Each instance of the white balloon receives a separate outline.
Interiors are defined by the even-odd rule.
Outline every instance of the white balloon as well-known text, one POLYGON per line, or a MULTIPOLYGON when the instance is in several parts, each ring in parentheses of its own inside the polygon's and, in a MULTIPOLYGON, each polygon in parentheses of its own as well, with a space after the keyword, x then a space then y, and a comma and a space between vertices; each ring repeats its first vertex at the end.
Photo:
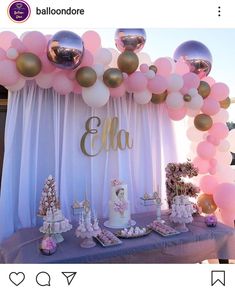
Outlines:
POLYGON ((196 115, 200 114, 200 110, 193 110, 188 108, 187 110, 187 114, 189 117, 193 117, 193 119, 196 115))
POLYGON ((219 146, 218 145, 218 150, 221 152, 225 152, 229 151, 230 145, 230 143, 225 139, 223 140, 221 140, 219 146))
POLYGON ((191 95, 192 97, 190 102, 185 102, 186 107, 192 110, 199 110, 203 105, 203 98, 198 94, 196 95, 191 95))
POLYGON ((116 49, 110 48, 109 49, 109 50, 112 54, 112 59, 109 65, 111 67, 117 68, 115 67, 117 67, 117 60, 120 54, 116 49))
POLYGON ((109 65, 109 64, 112 60, 112 54, 109 49, 103 48, 101 48, 97 50, 94 57, 94 62, 100 64, 102 64, 106 66, 109 65))
POLYGON ((86 88, 82 88, 82 97, 85 103, 90 106, 94 108, 98 108, 103 106, 108 102, 110 95, 109 89, 107 87, 102 81, 98 80, 97 80, 95 84, 93 86, 86 88))
POLYGON ((10 47, 6 52, 7 57, 10 59, 15 60, 19 55, 18 51, 14 48, 12 47, 10 47))
POLYGON ((95 71, 97 75, 97 77, 103 77, 104 71, 104 66, 101 64, 96 64, 92 66, 92 67, 95 71))
POLYGON ((229 114, 227 110, 222 108, 221 108, 219 112, 216 114, 212 116, 213 121, 214 123, 219 122, 223 122, 223 123, 227 122, 229 118, 229 114))
POLYGON ((145 90, 140 92, 135 92, 134 95, 134 99, 136 103, 141 104, 145 104, 149 103, 152 97, 152 93, 149 90, 145 90))
POLYGON ((41 72, 40 74, 36 76, 36 82, 39 87, 46 89, 51 88, 53 85, 53 77, 54 77, 53 73, 43 73, 41 72))
POLYGON ((20 90, 25 86, 26 80, 22 78, 20 78, 14 85, 10 86, 7 87, 8 90, 12 91, 16 91, 20 90))
POLYGON ((177 74, 171 74, 167 79, 168 85, 167 90, 171 92, 174 91, 178 91, 182 88, 184 83, 183 78, 183 77, 177 74))
POLYGON ((169 93, 166 99, 166 104, 169 108, 176 109, 182 108, 184 105, 183 95, 181 93, 177 92, 172 92, 170 93, 169 93))
POLYGON ((232 129, 231 131, 230 129, 227 139, 229 141, 230 145, 230 151, 234 153, 235 153, 235 129, 232 129))
POLYGON ((198 90, 195 88, 191 88, 190 90, 189 88, 188 94, 192 96, 197 96, 198 94, 198 90))
POLYGON ((187 129, 186 134, 189 140, 194 141, 192 142, 197 142, 197 143, 201 141, 203 138, 204 131, 203 133, 203 131, 199 131, 199 130, 194 127, 196 126, 191 126, 187 129))
POLYGON ((145 52, 141 52, 137 54, 139 59, 139 63, 141 64, 144 63, 150 66, 152 63, 150 56, 146 53, 145 52))
POLYGON ((153 79, 155 76, 155 72, 152 70, 150 70, 146 72, 145 75, 148 79, 153 79))

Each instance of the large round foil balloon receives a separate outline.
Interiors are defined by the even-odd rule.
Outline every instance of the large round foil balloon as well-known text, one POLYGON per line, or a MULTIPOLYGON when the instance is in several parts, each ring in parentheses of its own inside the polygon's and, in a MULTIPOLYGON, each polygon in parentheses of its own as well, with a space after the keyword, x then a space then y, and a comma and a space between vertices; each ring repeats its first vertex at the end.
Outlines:
POLYGON ((144 47, 146 39, 146 34, 144 29, 130 28, 126 29, 127 28, 120 28, 116 30, 115 37, 115 43, 118 50, 122 52, 126 50, 132 51, 137 53, 138 52, 144 47))
POLYGON ((206 76, 210 73, 212 65, 212 56, 209 50, 203 43, 197 41, 191 40, 193 41, 188 41, 183 43, 176 48, 174 55, 174 60, 177 61, 180 59, 184 59, 189 65, 190 67, 190 71, 196 74, 201 78, 205 77, 206 76))
POLYGON ((84 52, 84 45, 82 39, 76 34, 72 32, 68 31, 61 31, 57 33, 48 41, 47 55, 48 59, 56 66, 59 68, 64 69, 74 69, 78 67, 82 60, 82 59, 84 52))

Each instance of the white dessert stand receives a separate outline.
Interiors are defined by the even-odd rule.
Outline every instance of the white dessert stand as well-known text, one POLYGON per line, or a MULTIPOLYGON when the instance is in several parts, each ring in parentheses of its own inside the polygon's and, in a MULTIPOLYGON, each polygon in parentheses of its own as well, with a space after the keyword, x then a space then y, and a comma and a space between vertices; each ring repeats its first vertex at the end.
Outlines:
POLYGON ((111 225, 109 220, 108 220, 104 222, 104 226, 108 228, 115 229, 119 229, 128 228, 132 226, 136 225, 136 221, 132 220, 130 220, 126 226, 124 225, 120 225, 122 226, 118 225, 116 226, 112 224, 111 225))
POLYGON ((97 230, 95 230, 91 232, 85 231, 87 232, 82 232, 78 230, 76 230, 76 236, 79 238, 80 237, 85 240, 79 245, 83 248, 91 248, 95 246, 96 246, 96 244, 93 239, 93 237, 97 237, 97 235, 99 235, 101 231, 100 229, 97 230))

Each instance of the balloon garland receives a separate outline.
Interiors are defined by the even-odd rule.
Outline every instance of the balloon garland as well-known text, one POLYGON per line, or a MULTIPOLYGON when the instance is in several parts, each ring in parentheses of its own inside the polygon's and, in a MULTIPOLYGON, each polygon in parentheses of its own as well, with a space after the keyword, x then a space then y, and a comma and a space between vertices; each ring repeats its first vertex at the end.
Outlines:
POLYGON ((234 130, 229 131, 226 125, 228 114, 226 110, 230 106, 229 89, 226 84, 219 82, 208 76, 212 65, 212 57, 207 47, 198 41, 188 41, 181 44, 176 50, 173 58, 161 57, 152 62, 147 53, 140 52, 146 42, 146 35, 144 29, 117 29, 115 37, 115 44, 119 50, 102 48, 100 35, 94 31, 87 31, 81 36, 69 31, 60 31, 54 35, 44 35, 40 32, 36 31, 24 33, 20 39, 13 33, 8 31, 0 33, 0 83, 12 92, 23 88, 26 81, 34 79, 38 86, 44 89, 52 88, 62 95, 73 93, 81 94, 84 101, 87 105, 97 108, 106 104, 110 97, 122 97, 126 91, 133 95, 135 102, 141 105, 151 102, 155 105, 164 105, 169 116, 173 120, 182 120, 186 115, 190 117, 190 125, 187 131, 187 136, 193 142, 191 157, 201 176, 200 181, 201 194, 198 201, 205 213, 212 213, 216 207, 220 208, 222 218, 225 222, 235 219, 235 187, 233 183, 235 179, 235 174, 230 165, 232 158, 230 151, 235 152, 234 130))

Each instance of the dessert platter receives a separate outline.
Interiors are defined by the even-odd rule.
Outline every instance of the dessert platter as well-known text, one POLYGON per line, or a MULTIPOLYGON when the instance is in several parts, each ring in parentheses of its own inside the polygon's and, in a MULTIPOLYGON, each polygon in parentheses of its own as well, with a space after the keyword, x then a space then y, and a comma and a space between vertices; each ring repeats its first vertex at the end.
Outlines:
POLYGON ((104 247, 108 247, 122 244, 122 241, 118 238, 111 232, 105 229, 104 229, 94 238, 104 247))
POLYGON ((124 228, 126 229, 121 230, 116 233, 116 236, 120 238, 130 239, 135 238, 146 236, 151 233, 152 229, 150 228, 142 227, 135 226, 137 227, 124 228))
POLYGON ((180 232, 171 227, 156 220, 152 222, 148 227, 149 228, 152 230, 165 237, 180 234, 180 232))

